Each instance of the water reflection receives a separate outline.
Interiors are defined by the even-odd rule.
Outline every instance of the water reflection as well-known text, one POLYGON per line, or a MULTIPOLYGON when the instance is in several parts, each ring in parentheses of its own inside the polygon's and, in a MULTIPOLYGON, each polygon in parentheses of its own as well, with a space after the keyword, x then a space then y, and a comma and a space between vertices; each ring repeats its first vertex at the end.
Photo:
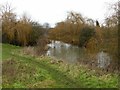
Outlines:
POLYGON ((110 63, 111 60, 109 55, 107 54, 109 53, 106 53, 102 51, 103 52, 99 52, 97 55, 98 65, 98 67, 102 68, 106 68, 110 63))
MULTIPOLYGON (((86 59, 88 63, 88 64, 92 62, 93 61, 87 59, 89 58, 86 57, 89 57, 83 48, 79 48, 79 47, 68 44, 58 41, 51 41, 51 43, 47 45, 50 47, 48 51, 47 50, 47 55, 52 56, 56 57, 55 58, 64 60, 70 63, 75 63, 81 60, 83 60, 85 62, 86 59)), ((96 61, 94 62, 97 62, 98 67, 103 68, 107 67, 110 63, 110 58, 108 54, 102 51, 103 52, 99 52, 96 56, 96 61)))
POLYGON ((74 63, 78 62, 78 60, 77 62, 78 58, 82 57, 84 52, 82 49, 76 46, 75 46, 68 44, 58 41, 53 41, 49 44, 47 45, 51 48, 47 51, 47 55, 57 57, 55 58, 66 60, 67 62, 74 63))

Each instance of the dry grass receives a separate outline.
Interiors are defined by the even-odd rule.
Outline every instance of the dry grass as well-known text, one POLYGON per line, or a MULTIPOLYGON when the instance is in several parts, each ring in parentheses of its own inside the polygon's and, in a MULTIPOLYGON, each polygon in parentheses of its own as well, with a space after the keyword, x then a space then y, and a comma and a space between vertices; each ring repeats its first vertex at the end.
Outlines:
POLYGON ((35 48, 30 46, 28 47, 24 47, 22 50, 23 54, 28 55, 29 55, 35 56, 36 55, 35 48))

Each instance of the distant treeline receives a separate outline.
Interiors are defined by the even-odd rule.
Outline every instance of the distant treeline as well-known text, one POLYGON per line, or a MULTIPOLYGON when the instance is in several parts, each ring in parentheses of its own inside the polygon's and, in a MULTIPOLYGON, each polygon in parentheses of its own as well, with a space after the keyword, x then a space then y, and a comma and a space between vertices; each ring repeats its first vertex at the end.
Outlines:
POLYGON ((1 13, 2 19, 1 17, 2 25, 2 42, 4 43, 8 43, 21 46, 32 45, 36 45, 39 38, 43 37, 46 34, 49 27, 49 24, 47 23, 43 24, 45 25, 41 25, 37 22, 33 21, 25 14, 19 19, 17 19, 18 17, 13 11, 13 10, 9 4, 7 4, 1 7, 1 13))

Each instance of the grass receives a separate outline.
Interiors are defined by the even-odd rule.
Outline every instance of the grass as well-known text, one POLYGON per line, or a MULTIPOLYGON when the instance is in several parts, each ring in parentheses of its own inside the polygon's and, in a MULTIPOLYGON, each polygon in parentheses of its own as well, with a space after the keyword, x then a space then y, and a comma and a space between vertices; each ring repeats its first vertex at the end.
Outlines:
POLYGON ((96 71, 95 70, 91 70, 84 66, 80 65, 69 64, 62 62, 58 63, 56 59, 46 56, 41 56, 37 57, 37 56, 26 55, 22 53, 21 54, 22 47, 15 46, 7 44, 2 44, 2 62, 3 66, 2 69, 2 87, 5 88, 117 88, 118 86, 118 75, 112 74, 97 75, 96 71), (50 63, 53 62, 55 63, 50 63))

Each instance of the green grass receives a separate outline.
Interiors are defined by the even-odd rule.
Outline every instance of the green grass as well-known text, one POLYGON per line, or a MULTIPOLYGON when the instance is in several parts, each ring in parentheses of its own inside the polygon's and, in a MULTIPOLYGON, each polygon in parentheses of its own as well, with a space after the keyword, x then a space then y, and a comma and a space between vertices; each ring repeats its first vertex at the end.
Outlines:
POLYGON ((36 56, 25 55, 22 53, 21 52, 22 48, 20 47, 7 44, 2 44, 2 61, 3 65, 2 78, 2 87, 5 88, 74 88, 85 88, 83 87, 90 88, 117 88, 118 83, 117 78, 118 80, 118 75, 112 74, 97 75, 96 71, 92 70, 89 69, 84 66, 80 65, 69 64, 63 63, 57 63, 57 61, 53 64, 50 62, 54 60, 54 58, 49 57, 45 56, 35 57, 36 56))
POLYGON ((14 57, 13 54, 14 53, 16 52, 14 51, 18 52, 16 51, 22 47, 16 46, 15 46, 8 44, 2 44, 2 59, 4 60, 11 57, 14 57))

